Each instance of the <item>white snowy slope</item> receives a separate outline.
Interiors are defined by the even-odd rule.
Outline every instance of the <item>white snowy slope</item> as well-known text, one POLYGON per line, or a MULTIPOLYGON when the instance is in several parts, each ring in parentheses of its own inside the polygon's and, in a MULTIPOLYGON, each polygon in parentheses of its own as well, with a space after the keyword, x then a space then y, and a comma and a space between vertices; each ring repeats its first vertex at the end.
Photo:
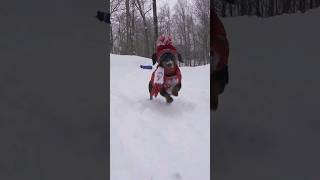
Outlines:
POLYGON ((166 104, 164 98, 160 96, 153 100, 149 100, 148 88, 148 84, 152 70, 141 69, 138 65, 151 63, 151 59, 134 56, 129 56, 115 55, 111 54, 111 83, 110 98, 111 126, 110 130, 111 160, 111 180, 203 180, 209 180, 210 172, 210 133, 209 86, 209 66, 189 67, 182 67, 182 88, 179 95, 172 104, 166 104))

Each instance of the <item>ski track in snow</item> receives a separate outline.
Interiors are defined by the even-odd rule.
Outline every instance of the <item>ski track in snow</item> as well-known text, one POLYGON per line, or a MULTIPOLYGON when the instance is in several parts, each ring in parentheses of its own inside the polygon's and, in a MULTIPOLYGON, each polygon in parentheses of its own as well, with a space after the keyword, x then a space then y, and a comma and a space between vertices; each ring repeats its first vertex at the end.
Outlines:
POLYGON ((110 130, 111 142, 111 180, 194 180, 198 179, 205 180, 209 180, 210 172, 210 133, 209 86, 209 66, 189 67, 182 67, 182 88, 172 104, 166 104, 165 99, 160 95, 151 101, 149 100, 148 87, 148 83, 153 70, 140 69, 139 64, 151 64, 151 59, 134 56, 115 55, 111 54, 111 81, 110 100, 111 126, 110 130))

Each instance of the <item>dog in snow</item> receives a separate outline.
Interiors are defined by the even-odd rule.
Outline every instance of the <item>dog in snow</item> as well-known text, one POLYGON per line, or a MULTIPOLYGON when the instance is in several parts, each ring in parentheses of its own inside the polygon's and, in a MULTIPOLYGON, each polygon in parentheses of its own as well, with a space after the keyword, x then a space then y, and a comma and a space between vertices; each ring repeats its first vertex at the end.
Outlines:
POLYGON ((153 54, 152 59, 154 64, 158 63, 156 68, 154 72, 152 73, 151 78, 149 82, 149 91, 151 100, 159 94, 165 98, 167 103, 172 103, 173 101, 172 96, 178 96, 179 92, 181 88, 181 81, 182 77, 180 69, 178 65, 178 61, 183 63, 181 56, 177 51, 177 49, 173 46, 172 41, 172 36, 165 36, 163 35, 158 38, 157 43, 157 51, 153 54))

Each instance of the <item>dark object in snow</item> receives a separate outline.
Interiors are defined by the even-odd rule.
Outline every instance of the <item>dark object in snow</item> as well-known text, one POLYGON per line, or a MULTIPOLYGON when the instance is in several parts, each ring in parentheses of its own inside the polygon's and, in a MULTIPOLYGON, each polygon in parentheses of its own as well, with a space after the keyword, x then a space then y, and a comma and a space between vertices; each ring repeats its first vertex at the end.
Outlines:
POLYGON ((150 65, 140 65, 140 68, 145 69, 151 69, 154 68, 150 65))
POLYGON ((110 20, 110 13, 108 13, 101 11, 97 11, 97 13, 96 17, 99 21, 104 22, 110 24, 111 23, 110 20))

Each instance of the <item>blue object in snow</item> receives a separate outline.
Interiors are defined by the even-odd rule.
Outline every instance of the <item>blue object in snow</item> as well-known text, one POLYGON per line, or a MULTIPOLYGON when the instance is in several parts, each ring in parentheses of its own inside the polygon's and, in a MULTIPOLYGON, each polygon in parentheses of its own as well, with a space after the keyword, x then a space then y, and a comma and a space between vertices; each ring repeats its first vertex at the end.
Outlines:
POLYGON ((150 65, 140 65, 140 68, 145 69, 151 69, 154 68, 150 65))

